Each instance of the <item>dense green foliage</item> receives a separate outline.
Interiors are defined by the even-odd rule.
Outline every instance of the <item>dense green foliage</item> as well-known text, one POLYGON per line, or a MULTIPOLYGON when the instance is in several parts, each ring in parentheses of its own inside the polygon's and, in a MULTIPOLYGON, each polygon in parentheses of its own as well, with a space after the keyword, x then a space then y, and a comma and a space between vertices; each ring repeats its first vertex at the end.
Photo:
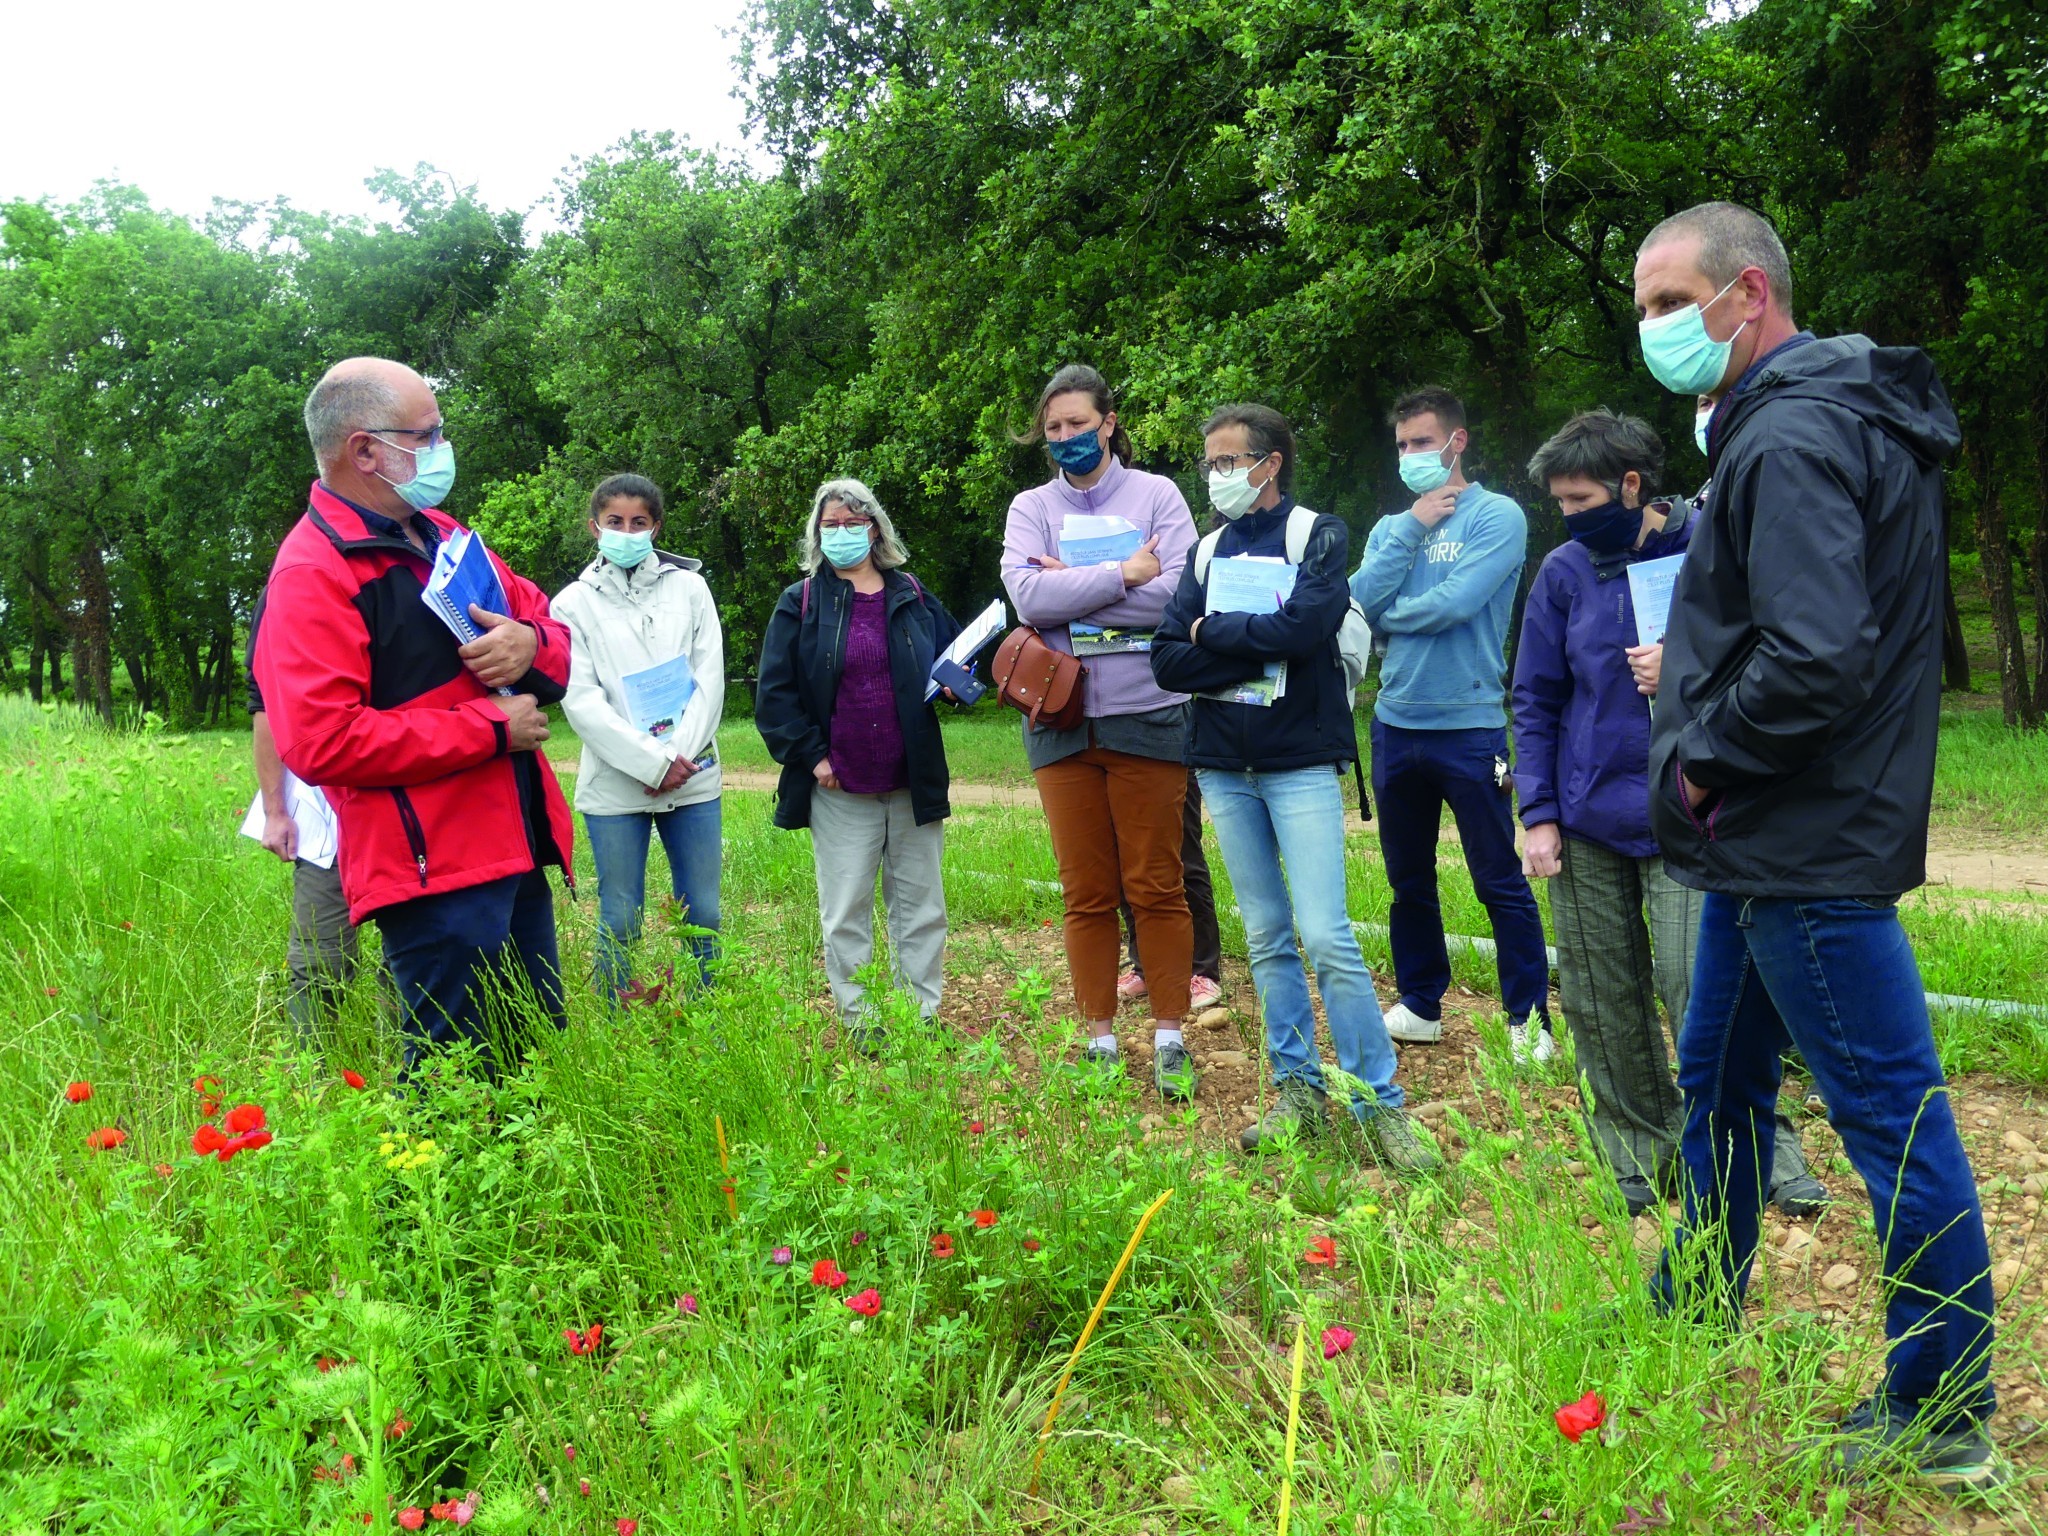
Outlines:
MULTIPOLYGON (((652 132, 575 163, 542 235, 431 175, 381 180, 395 216, 376 227, 277 208, 220 210, 202 230, 114 187, 76 208, 9 207, 0 256, 0 665, 25 652, 38 694, 68 651, 76 695, 110 710, 117 663, 141 702, 186 721, 224 702, 233 637, 310 474, 291 408, 328 361, 359 350, 402 357, 440 382, 463 468, 453 503, 544 584, 564 581, 582 560, 581 497, 601 474, 633 467, 663 483, 676 508, 666 542, 707 559, 742 674, 773 591, 793 573, 793 531, 820 478, 859 473, 900 518, 925 581, 960 607, 990 592, 1003 509, 1045 462, 1012 436, 1052 367, 1086 358, 1112 377, 1145 464, 1182 471, 1202 412, 1226 396, 1269 400, 1301 425, 1303 499, 1365 525, 1400 496, 1382 414, 1396 392, 1426 379, 1456 386, 1473 407, 1481 472, 1541 510, 1519 466, 1568 411, 1600 402, 1647 412, 1666 434, 1676 489, 1704 473, 1689 443, 1690 403, 1661 392, 1639 365, 1628 276, 1636 242, 1656 219, 1702 198, 1728 195, 1765 209, 1792 246, 1802 321, 1934 349, 1969 433, 1951 480, 1953 544, 1978 551, 2008 721, 2035 723, 2048 699, 2048 167, 2048 29, 2025 0, 1763 0, 1736 13, 1690 0, 1080 1, 1051 9, 973 0, 757 0, 743 49, 766 170, 722 164, 652 132)), ((1953 631, 1951 682, 1968 682, 1960 630, 1953 631)))

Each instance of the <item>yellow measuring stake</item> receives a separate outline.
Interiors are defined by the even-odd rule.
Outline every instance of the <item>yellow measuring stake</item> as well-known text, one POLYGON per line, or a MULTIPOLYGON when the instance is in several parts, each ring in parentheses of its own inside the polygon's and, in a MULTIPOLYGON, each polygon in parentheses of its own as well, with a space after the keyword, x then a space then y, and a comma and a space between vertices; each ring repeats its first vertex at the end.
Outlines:
POLYGON ((1169 1189, 1160 1194, 1141 1217, 1082 1331, 1054 1393, 1040 1434, 1038 1447, 1033 1460, 1027 1496, 1036 1496, 1040 1468, 1061 1402, 1082 1351, 1088 1343, 1107 1304, 1132 1258, 1139 1243, 1153 1217, 1171 1197, 1173 1191, 1169 1189))
POLYGON ((1291 1488, 1294 1465, 1304 1360, 1304 1322, 1298 1320, 1292 1356, 1292 1372, 1285 1443, 1283 1481, 1279 1503, 1278 1536, 1287 1536, 1291 1517, 1291 1488))
POLYGON ((730 1177, 728 1147, 721 1116, 714 1115, 714 1123, 722 1177, 722 1185, 728 1204, 730 1219, 737 1220, 736 1192, 730 1177))

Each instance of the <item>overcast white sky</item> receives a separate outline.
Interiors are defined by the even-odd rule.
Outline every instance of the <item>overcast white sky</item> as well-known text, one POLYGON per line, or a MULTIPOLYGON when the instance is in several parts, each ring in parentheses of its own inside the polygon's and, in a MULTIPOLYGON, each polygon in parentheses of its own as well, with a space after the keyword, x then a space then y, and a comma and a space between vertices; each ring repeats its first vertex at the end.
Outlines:
POLYGON ((192 4, 83 0, 73 4, 9 6, 1 36, 11 59, 6 90, 0 92, 0 197, 76 199, 103 177, 134 183, 159 207, 201 216, 216 196, 257 202, 281 195, 302 209, 369 214, 378 208, 362 181, 381 167, 408 172, 423 160, 477 188, 490 207, 527 209, 546 196, 572 156, 594 154, 635 129, 670 129, 700 147, 744 148, 733 55, 745 0, 611 0, 542 6, 475 0, 386 0, 358 5, 205 0, 192 4))

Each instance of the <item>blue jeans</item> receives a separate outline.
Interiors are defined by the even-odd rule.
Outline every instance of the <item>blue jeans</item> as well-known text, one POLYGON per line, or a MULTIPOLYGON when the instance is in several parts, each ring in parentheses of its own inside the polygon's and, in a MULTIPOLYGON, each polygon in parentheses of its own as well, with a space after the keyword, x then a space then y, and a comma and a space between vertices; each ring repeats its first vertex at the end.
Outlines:
POLYGON ((1995 1401, 1988 1373, 1994 1303, 1985 1230, 1973 1175, 1952 1114, 1915 960, 1892 903, 1853 899, 1754 899, 1711 893, 1704 900, 1691 996, 1679 1042, 1679 1084, 1687 1108, 1681 1148, 1688 1176, 1685 1220, 1653 1283, 1660 1303, 1673 1306, 1687 1267, 1673 1262, 1687 1244, 1708 1244, 1710 1312, 1738 1310, 1758 1239, 1763 1176, 1771 1164, 1781 1051, 1796 1044, 1872 1202, 1888 1293, 1886 1397, 1894 1418, 1928 1417, 1932 1429, 1989 1417, 1995 1401))
POLYGON ((1548 965, 1540 912, 1516 851, 1511 793, 1495 785, 1495 759, 1507 760, 1504 727, 1420 732, 1375 721, 1371 727, 1372 775, 1384 868, 1393 893, 1389 924, 1396 983, 1403 1003, 1420 1018, 1438 1020, 1451 977, 1438 891, 1436 856, 1442 807, 1449 803, 1475 892, 1490 916, 1503 1006, 1512 1022, 1525 1022, 1533 1011, 1547 1019, 1548 965))
POLYGON ((499 1068, 495 1046, 499 1036, 518 1037, 518 1011, 529 993, 557 1029, 566 1023, 557 949, 552 895, 545 872, 537 870, 454 891, 434 894, 380 909, 372 915, 379 927, 385 961, 396 990, 405 1034, 404 1065, 409 1074, 429 1046, 469 1040, 479 1047, 486 1075, 495 1081, 499 1068))
MULTIPOLYGON (((1275 772, 1198 769, 1198 777, 1245 926, 1250 962, 1276 1081, 1299 1079, 1323 1088, 1303 954, 1316 974, 1339 1067, 1375 1094, 1379 1106, 1401 1106, 1404 1092, 1395 1081, 1396 1055, 1349 917, 1346 896, 1341 780, 1330 766, 1275 772)), ((1359 1112, 1368 1102, 1358 1095, 1352 1107, 1359 1112)))
MULTIPOLYGON (((585 815, 598 880, 599 904, 596 974, 599 993, 616 998, 633 979, 625 946, 640 937, 643 917, 650 833, 658 834, 670 866, 672 892, 690 926, 715 931, 720 927, 720 883, 722 852, 722 801, 715 798, 661 812, 585 815)), ((694 981, 704 980, 706 962, 716 953, 716 939, 706 935, 689 937, 685 946, 694 961, 694 981)))

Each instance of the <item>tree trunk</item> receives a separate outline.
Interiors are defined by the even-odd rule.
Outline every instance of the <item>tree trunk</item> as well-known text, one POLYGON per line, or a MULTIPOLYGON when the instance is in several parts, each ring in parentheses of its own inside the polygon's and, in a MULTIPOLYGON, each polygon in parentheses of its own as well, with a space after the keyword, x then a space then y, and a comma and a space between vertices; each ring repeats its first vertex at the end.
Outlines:
POLYGON ((82 544, 78 561, 78 592, 83 606, 73 631, 74 683, 80 703, 90 703, 109 725, 115 720, 112 692, 111 596, 102 555, 97 541, 89 537, 82 544))
POLYGON ((2048 356, 2037 360, 2030 406, 2037 488, 2035 528, 2031 551, 2031 559, 2035 620, 2035 650, 2036 658, 2035 701, 2037 713, 2048 719, 2048 371, 2048 356))
POLYGON ((1972 687, 1971 666, 1954 587, 1951 554, 1953 544, 1951 506, 1947 490, 1944 485, 1942 507, 1943 612, 1943 649, 1944 689, 1967 693, 1972 687))
POLYGON ((2030 729, 2040 724, 2028 674, 2028 658, 2020 627, 2008 537, 2007 519, 1998 487, 1994 454, 1983 444, 1987 434, 1981 426, 1966 439, 1965 454, 1977 492, 1975 520, 1982 578, 1990 607, 2005 723, 2030 729))

